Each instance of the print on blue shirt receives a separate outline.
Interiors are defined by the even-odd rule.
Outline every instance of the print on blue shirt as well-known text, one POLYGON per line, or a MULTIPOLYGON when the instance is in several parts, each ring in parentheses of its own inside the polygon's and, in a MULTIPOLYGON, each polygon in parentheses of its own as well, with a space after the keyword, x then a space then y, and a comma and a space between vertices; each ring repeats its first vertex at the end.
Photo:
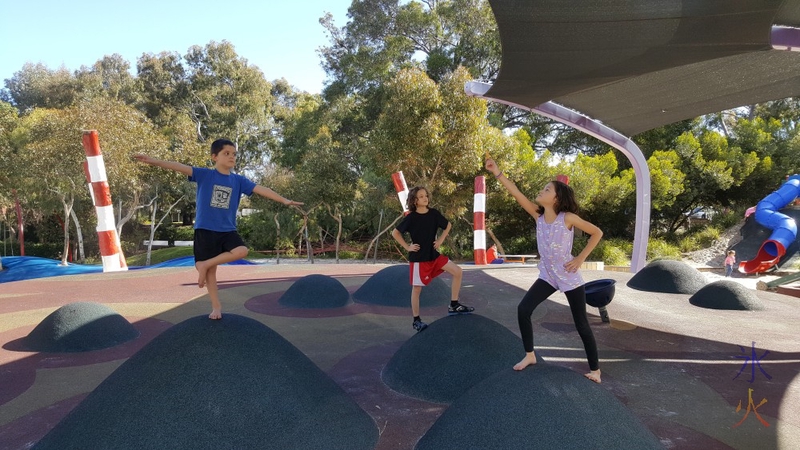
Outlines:
POLYGON ((228 209, 230 206, 230 202, 232 194, 232 188, 227 186, 213 185, 213 191, 210 206, 215 208, 228 209))

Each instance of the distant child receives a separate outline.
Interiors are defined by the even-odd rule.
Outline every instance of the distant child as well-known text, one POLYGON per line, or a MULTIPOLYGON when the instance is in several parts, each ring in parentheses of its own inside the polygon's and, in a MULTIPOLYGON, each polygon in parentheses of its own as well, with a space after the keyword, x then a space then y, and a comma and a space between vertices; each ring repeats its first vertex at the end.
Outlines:
POLYGON ((490 248, 486 250, 486 264, 498 264, 504 262, 498 258, 497 249, 497 245, 493 244, 490 248))
POLYGON ((257 194, 285 205, 302 205, 303 203, 288 200, 270 189, 256 184, 245 177, 232 172, 236 162, 236 148, 233 142, 225 139, 218 139, 211 144, 211 157, 215 164, 214 169, 187 166, 177 162, 159 160, 142 154, 134 155, 135 159, 144 163, 179 172, 188 176, 190 181, 197 183, 197 209, 194 227, 194 254, 198 276, 198 284, 200 288, 206 287, 212 304, 210 319, 222 319, 221 304, 219 299, 216 274, 218 265, 245 258, 248 253, 248 249, 236 230, 236 215, 241 195, 257 194))
POLYGON ((444 272, 450 273, 453 277, 451 289, 451 302, 447 312, 451 315, 471 313, 475 309, 459 303, 459 294, 462 278, 462 269, 438 251, 451 229, 451 223, 437 210, 429 207, 429 192, 424 187, 415 187, 409 191, 407 205, 410 212, 392 232, 394 239, 405 249, 409 252, 410 272, 410 282, 412 286, 411 301, 413 320, 412 326, 418 333, 429 326, 420 319, 420 296, 422 288, 427 285, 436 277, 444 272), (410 235, 412 244, 407 244, 403 236, 407 231, 410 235), (437 238, 438 229, 444 229, 441 235, 437 238))
POLYGON ((486 166, 517 201, 536 220, 536 236, 540 261, 538 267, 540 272, 539 277, 525 295, 518 306, 518 322, 526 354, 524 358, 514 366, 514 370, 522 370, 530 365, 536 364, 531 317, 535 308, 557 290, 563 292, 567 298, 576 328, 582 340, 589 364, 590 372, 585 374, 586 378, 597 383, 602 382, 596 343, 586 313, 585 283, 577 270, 599 242, 603 233, 598 227, 584 220, 577 215, 578 207, 572 188, 560 181, 550 181, 538 194, 534 203, 524 196, 515 185, 500 170, 494 160, 487 159, 486 166), (571 255, 575 227, 591 236, 588 243, 577 257, 571 255))
POLYGON ((731 277, 733 270, 734 265, 736 261, 735 254, 735 250, 729 250, 726 257, 724 262, 726 271, 726 277, 731 277))

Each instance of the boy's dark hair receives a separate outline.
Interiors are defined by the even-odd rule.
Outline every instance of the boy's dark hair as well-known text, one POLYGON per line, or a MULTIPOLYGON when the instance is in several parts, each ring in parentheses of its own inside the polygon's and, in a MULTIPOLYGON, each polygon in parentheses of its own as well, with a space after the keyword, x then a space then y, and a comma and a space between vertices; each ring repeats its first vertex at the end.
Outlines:
MULTIPOLYGON (((554 207, 556 213, 567 212, 575 214, 579 213, 579 207, 577 203, 573 189, 568 185, 558 180, 554 180, 550 182, 554 186, 557 201, 554 207)), ((539 206, 537 210, 538 214, 544 214, 544 207, 539 206)))
POLYGON ((231 141, 227 139, 216 139, 211 145, 211 155, 217 155, 225 146, 229 145, 235 148, 235 144, 231 141))
POLYGON ((428 195, 429 200, 430 202, 430 193, 427 189, 423 187, 417 186, 410 190, 408 195, 406 204, 409 211, 414 212, 416 211, 416 206, 417 194, 420 190, 424 190, 428 195))

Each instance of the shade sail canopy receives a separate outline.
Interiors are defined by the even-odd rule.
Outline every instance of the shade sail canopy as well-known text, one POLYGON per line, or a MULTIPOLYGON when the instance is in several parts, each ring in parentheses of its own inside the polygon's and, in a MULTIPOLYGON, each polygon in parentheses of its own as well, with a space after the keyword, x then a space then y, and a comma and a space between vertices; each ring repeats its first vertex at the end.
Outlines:
MULTIPOLYGON (((489 0, 498 25, 502 47, 500 74, 484 97, 531 108, 552 101, 587 115, 629 136, 673 122, 750 104, 800 95, 800 52, 778 50, 775 26, 800 27, 800 0, 493 0, 489 0)), ((789 41, 800 45, 800 39, 789 30, 789 41)))

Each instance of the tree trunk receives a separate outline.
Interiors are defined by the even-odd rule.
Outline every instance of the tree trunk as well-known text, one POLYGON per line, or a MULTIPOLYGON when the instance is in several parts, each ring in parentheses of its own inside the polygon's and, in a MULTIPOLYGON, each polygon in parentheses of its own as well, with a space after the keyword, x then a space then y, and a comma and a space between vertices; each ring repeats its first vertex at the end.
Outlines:
POLYGON ((343 230, 343 222, 341 214, 337 209, 337 215, 335 219, 337 222, 337 233, 335 243, 335 261, 337 265, 339 262, 339 254, 341 237, 343 230))
POLYGON ((148 246, 147 256, 146 261, 146 266, 150 266, 152 244, 156 230, 170 214, 172 209, 183 199, 183 196, 171 205, 168 208, 159 220, 157 224, 155 224, 155 220, 157 211, 157 194, 152 202, 151 227, 150 238, 148 246))
POLYGON ((504 254, 506 253, 502 245, 491 230, 491 229, 487 227, 486 230, 487 234, 489 234, 489 235, 498 248, 498 253, 500 254, 504 254))
POLYGON ((64 211, 64 244, 61 261, 60 265, 67 265, 67 261, 69 249, 69 224, 70 214, 72 210, 72 205, 74 200, 67 202, 66 198, 65 196, 61 198, 64 211))
POLYGON ((332 214, 330 207, 326 205, 330 216, 336 220, 337 224, 337 234, 335 240, 335 261, 337 265, 339 262, 339 255, 340 243, 343 227, 342 216, 338 206, 334 207, 334 211, 332 214))
MULTIPOLYGON (((377 257, 379 248, 379 241, 380 233, 375 239, 375 252, 373 258, 373 263, 374 265, 377 261, 377 257)), ((382 223, 384 212, 383 208, 382 210, 381 208, 380 212, 378 229, 380 229, 382 223)))
POLYGON ((372 247, 377 241, 380 235, 381 235, 393 227, 397 221, 403 218, 405 214, 400 214, 391 224, 377 234, 376 237, 371 240, 367 250, 365 253, 365 262, 367 262, 369 258, 369 254, 372 247))
POLYGON ((78 260, 81 264, 85 263, 85 259, 84 242, 82 234, 82 229, 79 222, 77 216, 74 211, 74 207, 70 211, 70 215, 76 228, 76 233, 78 256, 78 260))
POLYGON ((279 213, 274 214, 274 219, 276 226, 276 264, 280 264, 280 224, 278 219, 279 213))
POLYGON ((118 216, 119 218, 116 227, 118 236, 122 237, 122 231, 123 227, 136 213, 140 209, 145 207, 147 205, 140 205, 140 194, 136 192, 132 201, 124 217, 122 215, 122 209, 123 203, 120 199, 119 205, 118 216))
POLYGON ((314 259, 313 250, 310 243, 308 225, 308 215, 304 214, 303 218, 304 222, 304 236, 305 236, 308 259, 314 265, 314 259))
POLYGON ((155 223, 155 220, 157 208, 157 196, 151 201, 151 220, 150 231, 147 250, 146 256, 145 267, 150 266, 151 260, 151 256, 152 248, 155 232, 157 227, 155 223))

